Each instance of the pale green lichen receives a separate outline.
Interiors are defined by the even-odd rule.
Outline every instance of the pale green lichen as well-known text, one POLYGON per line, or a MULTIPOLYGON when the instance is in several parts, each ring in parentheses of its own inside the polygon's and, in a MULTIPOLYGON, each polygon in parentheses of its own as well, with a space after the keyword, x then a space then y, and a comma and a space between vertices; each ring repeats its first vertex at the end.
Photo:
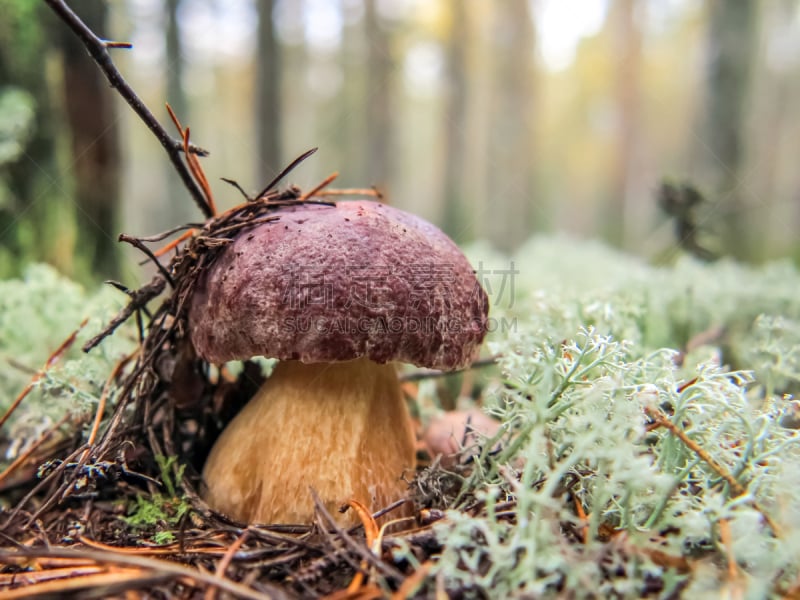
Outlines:
POLYGON ((597 245, 562 239, 538 239, 512 258, 518 271, 514 297, 497 303, 492 317, 514 325, 492 333, 488 348, 498 355, 505 383, 485 399, 488 412, 503 422, 502 451, 488 441, 461 493, 486 502, 485 515, 475 517, 453 510, 436 528, 445 545, 429 576, 476 597, 552 596, 587 597, 666 595, 680 587, 688 597, 734 585, 745 597, 758 598, 781 593, 795 584, 800 573, 800 510, 794 497, 800 475, 800 437, 779 423, 800 372, 798 359, 800 275, 787 263, 750 268, 730 263, 703 265, 684 259, 671 268, 655 268, 597 245), (665 427, 648 430, 648 411, 661 411, 747 491, 739 494, 696 452, 665 427), (716 326, 725 332, 686 356, 679 352, 690 339, 716 326), (516 522, 495 514, 497 506, 511 499, 515 502, 516 522), (585 522, 577 517, 571 496, 579 498, 589 516, 585 522), (729 548, 722 544, 719 528, 722 520, 732 533, 729 548), (729 550, 740 575, 734 580, 726 573, 729 550), (586 531, 586 543, 569 537, 564 526, 577 531, 586 531), (765 521, 765 513, 778 526, 775 532, 765 521), (694 562, 673 564, 663 556, 694 562))
POLYGON ((26 270, 22 279, 0 280, 0 412, 5 411, 55 351, 85 318, 89 320, 65 356, 45 372, 5 426, 2 434, 10 441, 5 456, 0 457, 0 468, 16 457, 67 413, 72 417, 64 430, 74 430, 74 422, 82 422, 86 432, 97 407, 103 386, 115 363, 136 347, 132 324, 123 326, 118 332, 88 354, 81 352, 81 345, 102 329, 126 301, 120 292, 104 287, 91 294, 47 265, 33 265, 26 270))
MULTIPOLYGON (((493 304, 494 327, 486 346, 498 355, 502 381, 487 388, 484 408, 503 423, 497 438, 484 443, 461 490, 457 505, 480 499, 486 509, 477 516, 453 509, 434 528, 443 546, 423 584, 432 594, 438 586, 461 590, 468 597, 640 597, 650 592, 662 598, 679 589, 688 598, 726 589, 747 599, 780 595, 796 584, 800 575, 800 510, 795 495, 800 486, 800 446, 796 430, 782 426, 782 414, 791 407, 800 376, 800 274, 786 262, 750 268, 728 262, 705 265, 683 258, 671 267, 655 267, 597 244, 550 237, 532 241, 510 258, 477 246, 469 252, 474 265, 480 261, 493 304), (658 410, 736 481, 736 490, 700 455, 666 427, 648 427, 658 410), (575 497, 589 514, 585 522, 576 515, 575 497), (722 542, 721 524, 731 532, 729 545, 722 542), (728 558, 736 562, 737 578, 729 575, 728 558)), ((82 340, 99 329, 124 300, 115 292, 91 296, 45 267, 36 267, 22 281, 0 282, 0 386, 6 406, 31 377, 19 365, 36 370, 84 316, 93 317, 82 340)), ((60 417, 66 408, 94 412, 101 387, 114 362, 134 345, 129 328, 86 357, 75 347, 63 363, 50 371, 11 425, 14 432, 60 417)), ((168 491, 166 508, 138 500, 129 516, 169 537, 180 498, 168 491)), ((395 554, 415 561, 411 548, 401 543, 395 554)))

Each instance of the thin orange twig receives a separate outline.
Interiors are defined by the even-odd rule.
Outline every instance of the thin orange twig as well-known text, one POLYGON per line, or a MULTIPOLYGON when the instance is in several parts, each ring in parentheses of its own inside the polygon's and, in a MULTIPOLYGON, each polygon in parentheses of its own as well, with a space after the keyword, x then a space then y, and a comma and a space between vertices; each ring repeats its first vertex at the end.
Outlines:
POLYGON ((583 507, 582 503, 578 497, 577 494, 573 494, 573 500, 578 518, 584 523, 581 528, 583 540, 584 545, 588 543, 589 529, 588 518, 589 518, 583 507))
MULTIPOLYGON (((215 570, 215 575, 221 578, 225 578, 225 572, 230 564, 235 554, 240 548, 248 536, 249 532, 246 528, 239 537, 233 542, 220 560, 215 570)), ((216 598, 217 588, 211 587, 207 589, 205 596, 205 600, 213 600, 216 598)))
MULTIPOLYGON (((105 567, 95 564, 86 564, 82 565, 40 569, 25 571, 0 574, 0 586, 21 585, 33 585, 48 581, 70 577, 76 577, 101 573, 106 571, 105 567)), ((4 597, 1 591, 0 597, 4 597)))
POLYGON ((102 419, 102 416, 105 411, 105 407, 113 384, 123 367, 139 352, 137 351, 119 360, 112 370, 104 385, 99 401, 95 417, 87 442, 89 446, 93 445, 96 439, 102 419))
POLYGON ((77 329, 72 332, 48 358, 43 367, 33 376, 31 380, 15 399, 0 419, 0 428, 3 426, 23 400, 32 390, 39 381, 43 378, 46 373, 66 352, 73 344, 78 334, 88 322, 88 317, 81 322, 77 329))
POLYGON ((24 452, 20 455, 0 473, 0 482, 4 481, 7 477, 21 465, 25 463, 32 454, 45 442, 69 419, 70 415, 66 414, 56 423, 42 435, 24 452))
MULTIPOLYGON (((9 590, 4 590, 0 597, 4 600, 11 600, 19 598, 44 597, 62 597, 67 593, 89 588, 100 588, 110 585, 117 585, 127 582, 133 583, 142 580, 149 581, 153 579, 153 574, 141 569, 124 568, 126 569, 115 569, 113 573, 105 569, 96 573, 74 576, 67 576, 31 584, 9 590)), ((169 576, 168 574, 156 576, 160 579, 169 576)))
MULTIPOLYGON (((716 474, 727 482, 734 497, 740 496, 746 493, 747 489, 733 477, 727 469, 713 458, 710 454, 667 417, 662 411, 656 408, 647 408, 646 412, 655 423, 665 428, 682 441, 684 445, 700 457, 716 474)), ((774 521, 760 506, 754 498, 750 503, 760 513, 776 537, 780 537, 780 530, 774 521)))
POLYGON ((667 429, 674 435, 680 439, 688 448, 694 452, 705 462, 711 467, 713 471, 727 482, 735 496, 743 495, 747 489, 741 484, 701 446, 693 440, 681 429, 675 424, 661 411, 657 409, 647 408, 647 413, 657 424, 667 429))
POLYGON ((734 581, 738 578, 738 568, 732 546, 732 537, 729 520, 722 518, 719 523, 720 538, 727 554, 728 575, 731 580, 734 581))
POLYGON ((322 600, 377 600, 385 597, 384 591, 374 585, 367 585, 355 591, 350 591, 347 589, 338 590, 323 597, 322 600))
POLYGON ((334 196, 357 195, 363 195, 376 197, 380 199, 384 196, 379 191, 373 188, 335 188, 316 192, 318 196, 334 196))
POLYGON ((349 507, 356 511, 364 527, 368 547, 372 548, 374 543, 378 536, 379 530, 377 523, 365 505, 358 501, 350 498, 346 503, 349 507))
POLYGON ((195 235, 198 230, 193 228, 188 230, 174 240, 170 242, 163 247, 153 253, 154 257, 158 257, 162 256, 171 250, 177 247, 179 244, 195 235))
MULTIPOLYGON (((171 560, 158 559, 109 551, 102 552, 80 549, 60 547, 33 548, 26 551, 12 550, 0 547, 0 561, 14 560, 18 558, 35 558, 37 554, 41 556, 75 558, 85 558, 100 564, 119 569, 136 569, 138 574, 143 570, 154 578, 168 577, 186 581, 187 585, 202 586, 215 586, 234 596, 254 600, 267 600, 269 596, 270 584, 261 584, 268 592, 258 592, 244 585, 171 560)), ((20 593, 12 597, 30 597, 31 594, 40 592, 40 588, 32 589, 34 585, 27 588, 19 588, 20 593)))
MULTIPOLYGON (((26 557, 18 557, 7 560, 6 564, 25 568, 48 569, 89 566, 95 565, 97 563, 89 559, 81 558, 61 558, 41 557, 34 558, 26 557)), ((29 545, 35 542, 37 539, 29 538, 21 542, 24 545, 29 545)))
MULTIPOLYGON (((153 547, 131 546, 133 547, 117 546, 112 546, 83 536, 79 536, 79 541, 83 544, 90 548, 127 555, 154 556, 165 555, 172 556, 180 551, 180 546, 178 543, 153 547)), ((224 554, 223 549, 217 546, 199 546, 186 549, 194 554, 224 554)))
POLYGON ((190 146, 189 142, 190 130, 188 126, 184 129, 176 115, 169 104, 167 102, 166 106, 168 113, 179 132, 182 138, 185 159, 191 173, 201 189, 212 216, 216 216, 217 212, 211 189, 207 179, 196 155, 190 151, 190 146))
POLYGON ((188 164, 193 175, 203 191, 213 216, 216 216, 217 212, 212 192, 208 181, 196 155, 189 152, 189 144, 190 128, 187 126, 183 134, 184 153, 188 164))
POLYGON ((413 595, 427 576, 430 570, 433 565, 432 561, 429 560, 424 563, 409 576, 405 579, 396 592, 392 595, 391 600, 405 600, 413 595))
MULTIPOLYGON (((349 499, 346 504, 357 513, 364 527, 367 545, 370 550, 374 551, 373 546, 379 534, 379 529, 375 520, 366 506, 354 499, 349 499)), ((365 560, 361 562, 361 569, 355 575, 346 589, 347 593, 354 594, 362 587, 364 580, 367 567, 367 563, 365 560)))
POLYGON ((302 195, 298 200, 302 202, 307 200, 317 194, 331 183, 337 178, 339 174, 338 172, 334 172, 326 178, 316 186, 309 191, 302 195))

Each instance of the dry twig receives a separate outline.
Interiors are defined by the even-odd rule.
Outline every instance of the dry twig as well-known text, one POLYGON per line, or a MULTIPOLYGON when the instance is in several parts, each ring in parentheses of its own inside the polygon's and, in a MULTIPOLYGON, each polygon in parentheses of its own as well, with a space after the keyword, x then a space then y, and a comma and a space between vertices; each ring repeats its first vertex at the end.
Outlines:
MULTIPOLYGON (((736 480, 726 468, 718 462, 703 448, 674 423, 659 409, 650 407, 646 409, 647 414, 653 420, 655 425, 666 428, 702 460, 721 478, 728 484, 733 497, 737 497, 747 493, 747 488, 736 480)), ((753 498, 751 504, 761 515, 776 537, 780 537, 780 529, 767 512, 762 509, 753 498)))
MULTIPOLYGON (((128 104, 157 138, 166 151, 169 158, 195 202, 207 218, 213 216, 201 191, 192 179, 191 174, 182 160, 183 142, 171 137, 126 81, 114 64, 108 51, 109 48, 131 47, 129 45, 106 41, 98 37, 70 8, 63 0, 44 0, 56 14, 80 39, 113 88, 115 88, 128 104)), ((191 154, 208 155, 207 151, 195 146, 190 146, 191 154)))
MULTIPOLYGON (((255 600, 280 600, 288 598, 280 588, 261 583, 261 586, 268 590, 267 594, 258 593, 250 588, 214 574, 208 573, 171 561, 108 551, 100 551, 75 548, 40 548, 20 550, 11 550, 0 548, 0 561, 10 562, 32 560, 40 557, 84 559, 100 565, 124 567, 131 571, 131 580, 126 582, 126 587, 138 581, 145 584, 152 584, 168 578, 181 578, 195 586, 203 585, 214 587, 237 597, 255 600), (133 577, 134 572, 138 577, 133 577)), ((45 593, 52 593, 58 589, 53 586, 45 591, 34 586, 21 587, 20 592, 27 592, 29 596, 21 593, 12 597, 32 597, 45 593)), ((78 580, 73 584, 75 589, 90 588, 98 585, 96 580, 78 580)), ((100 585, 106 585, 110 582, 103 580, 100 585)), ((65 585, 64 581, 60 581, 61 585, 65 585)))
POLYGON ((15 399, 8 408, 0 419, 0 428, 3 426, 28 394, 32 391, 35 386, 45 375, 48 370, 60 360, 67 351, 73 344, 78 334, 88 322, 88 318, 82 321, 78 328, 71 333, 49 357, 41 369, 35 373, 31 380, 15 399))

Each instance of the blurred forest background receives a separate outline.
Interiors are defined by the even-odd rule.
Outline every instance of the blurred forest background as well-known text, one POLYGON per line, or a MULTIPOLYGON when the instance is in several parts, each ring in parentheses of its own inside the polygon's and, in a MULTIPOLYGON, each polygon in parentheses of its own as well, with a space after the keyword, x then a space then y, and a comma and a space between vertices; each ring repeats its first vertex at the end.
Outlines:
MULTIPOLYGON (((755 262, 779 256, 800 257, 796 232, 800 229, 800 3, 794 0, 285 0, 75 0, 71 6, 102 38, 133 42, 134 49, 111 51, 120 71, 165 126, 167 100, 192 131, 192 141, 212 151, 203 163, 222 209, 242 200, 238 192, 218 179, 226 176, 255 193, 295 156, 316 145, 321 150, 288 177, 306 189, 338 170, 337 187, 379 186, 391 203, 437 223, 460 243, 484 238, 501 250, 513 250, 534 233, 552 231, 597 238, 651 259, 666 260, 679 251, 674 222, 659 208, 657 192, 665 180, 674 182, 682 237, 698 235, 713 252, 755 262), (697 188, 706 201, 693 203, 697 196, 680 192, 682 182, 697 188)), ((84 282, 109 277, 139 278, 136 254, 124 255, 115 239, 120 231, 145 236, 200 217, 157 141, 108 85, 79 42, 41 1, 0 0, 0 277, 15 274, 27 261, 44 260, 84 282)))

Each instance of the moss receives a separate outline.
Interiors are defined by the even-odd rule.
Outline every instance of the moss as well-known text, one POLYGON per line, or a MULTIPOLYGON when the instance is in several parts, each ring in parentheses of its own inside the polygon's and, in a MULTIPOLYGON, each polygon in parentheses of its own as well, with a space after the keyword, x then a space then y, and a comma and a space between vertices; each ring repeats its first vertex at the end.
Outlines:
POLYGON ((128 516, 123 519, 130 527, 139 532, 152 534, 153 542, 157 544, 165 544, 173 542, 175 538, 174 532, 178 527, 181 521, 191 511, 191 505, 187 498, 180 495, 176 483, 183 478, 184 465, 178 466, 174 478, 171 471, 177 460, 174 456, 169 457, 157 456, 156 458, 160 471, 160 480, 163 485, 163 492, 159 492, 146 497, 138 495, 135 500, 129 507, 128 516))

